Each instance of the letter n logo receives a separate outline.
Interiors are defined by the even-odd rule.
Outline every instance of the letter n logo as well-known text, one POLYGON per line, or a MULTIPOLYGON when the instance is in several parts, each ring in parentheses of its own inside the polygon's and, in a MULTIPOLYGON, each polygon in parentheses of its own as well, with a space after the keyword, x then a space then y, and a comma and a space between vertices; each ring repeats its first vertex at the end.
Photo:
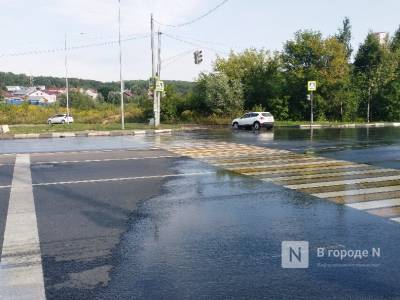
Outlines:
POLYGON ((282 268, 309 268, 309 242, 305 241, 282 241, 282 250, 281 254, 282 260, 282 268))

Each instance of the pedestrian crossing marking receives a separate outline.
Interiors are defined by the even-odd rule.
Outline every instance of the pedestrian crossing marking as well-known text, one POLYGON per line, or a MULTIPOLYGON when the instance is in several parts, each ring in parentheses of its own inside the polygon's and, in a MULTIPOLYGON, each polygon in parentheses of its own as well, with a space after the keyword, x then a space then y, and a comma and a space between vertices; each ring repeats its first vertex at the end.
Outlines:
POLYGON ((180 155, 203 161, 209 164, 235 173, 252 177, 268 182, 281 185, 287 188, 321 198, 375 215, 390 219, 392 221, 400 223, 400 170, 377 167, 365 164, 327 158, 308 154, 301 154, 286 150, 268 148, 252 145, 247 145, 228 142, 210 141, 200 141, 196 142, 183 142, 178 145, 168 147, 167 150, 180 155))

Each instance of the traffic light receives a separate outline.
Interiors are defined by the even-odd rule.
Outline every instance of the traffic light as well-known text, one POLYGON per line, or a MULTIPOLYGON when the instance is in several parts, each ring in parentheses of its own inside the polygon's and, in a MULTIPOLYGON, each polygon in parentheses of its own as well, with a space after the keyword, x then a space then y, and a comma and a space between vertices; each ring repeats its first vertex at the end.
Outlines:
POLYGON ((200 64, 203 60, 203 55, 202 50, 196 50, 194 53, 194 58, 195 64, 200 64))

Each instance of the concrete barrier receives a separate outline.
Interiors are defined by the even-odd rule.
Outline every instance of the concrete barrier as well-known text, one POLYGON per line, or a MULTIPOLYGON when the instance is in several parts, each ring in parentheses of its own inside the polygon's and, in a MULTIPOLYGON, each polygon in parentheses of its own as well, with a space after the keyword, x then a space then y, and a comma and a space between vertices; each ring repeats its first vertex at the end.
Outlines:
POLYGON ((52 137, 55 138, 61 138, 70 137, 74 137, 76 136, 75 133, 71 132, 54 132, 56 133, 52 133, 52 137))
POLYGON ((27 134, 14 134, 14 138, 17 139, 30 139, 39 138, 40 136, 39 134, 33 133, 29 133, 27 134))
POLYGON ((89 131, 88 136, 94 137, 92 136, 110 136, 110 131, 97 131, 93 132, 90 132, 89 131))
POLYGON ((4 134, 10 132, 9 126, 7 125, 1 125, 0 128, 0 134, 4 134))
POLYGON ((136 135, 145 135, 146 133, 146 131, 144 130, 135 130, 134 133, 136 135))

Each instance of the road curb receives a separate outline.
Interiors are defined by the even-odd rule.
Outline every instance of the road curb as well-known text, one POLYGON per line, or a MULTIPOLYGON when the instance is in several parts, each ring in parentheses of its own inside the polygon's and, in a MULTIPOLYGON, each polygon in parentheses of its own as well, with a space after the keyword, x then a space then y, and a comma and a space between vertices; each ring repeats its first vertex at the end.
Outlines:
MULTIPOLYGON (((391 127, 400 127, 400 122, 375 122, 377 123, 357 124, 353 123, 349 124, 316 124, 310 125, 312 124, 302 125, 292 126, 292 128, 308 129, 313 128, 317 129, 324 128, 364 128, 391 127)), ((275 126, 278 127, 286 127, 284 126, 275 126)))
POLYGON ((23 139, 33 139, 56 138, 60 138, 83 137, 94 137, 117 136, 124 136, 147 135, 170 134, 176 131, 194 130, 198 130, 197 128, 191 129, 182 129, 174 130, 170 129, 148 130, 144 130, 106 131, 98 131, 76 132, 64 132, 42 133, 38 133, 16 134, 0 134, 0 140, 23 139))

